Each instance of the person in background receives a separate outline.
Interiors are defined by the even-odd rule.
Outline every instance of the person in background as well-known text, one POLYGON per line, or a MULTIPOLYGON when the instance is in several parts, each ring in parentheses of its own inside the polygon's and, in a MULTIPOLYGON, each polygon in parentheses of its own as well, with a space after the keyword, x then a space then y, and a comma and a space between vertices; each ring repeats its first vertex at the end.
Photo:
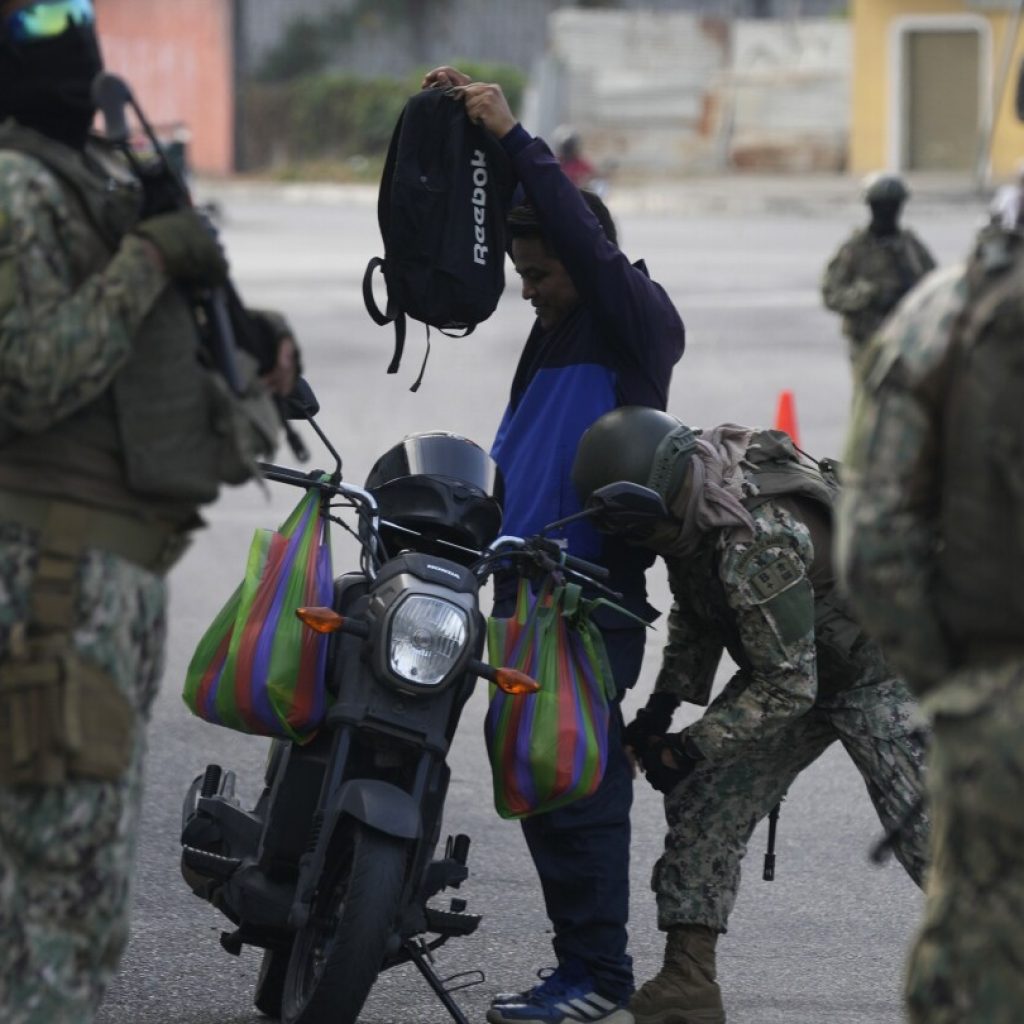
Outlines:
POLYGON ((562 126, 555 131, 555 152, 563 172, 570 181, 580 189, 592 187, 596 177, 596 171, 592 163, 583 156, 581 140, 578 131, 568 126, 562 126))
MULTIPOLYGON (((511 394, 491 451, 503 474, 503 529, 524 537, 580 509, 569 475, 576 446, 586 428, 603 413, 624 404, 665 407, 673 367, 684 351, 684 326, 665 290, 650 279, 643 263, 631 263, 617 245, 615 226, 600 198, 573 185, 546 144, 517 123, 499 86, 475 82, 449 66, 430 71, 423 84, 455 87, 469 115, 502 142, 526 199, 509 214, 512 259, 535 318, 512 381, 511 394)), ((541 882, 558 964, 548 978, 527 991, 497 995, 486 1017, 493 1024, 564 1024, 576 1021, 633 1024, 627 1005, 633 990, 632 962, 627 950, 632 771, 622 746, 619 703, 611 715, 608 762, 601 786, 592 797, 522 821, 523 832, 541 882)), ((646 553, 606 539, 582 522, 566 529, 569 552, 609 568, 608 586, 622 594, 625 608, 648 622, 655 614, 647 603, 644 573, 652 558, 646 553)), ((636 620, 603 609, 598 615, 620 697, 640 672, 646 630, 636 620)), ((498 583, 494 615, 509 616, 514 606, 515 580, 498 583)))
POLYGON ((910 193, 901 177, 888 174, 874 174, 864 180, 863 197, 870 210, 870 221, 841 246, 824 273, 821 290, 825 307, 843 317, 843 331, 847 338, 851 361, 855 364, 865 344, 900 301, 936 265, 931 253, 910 229, 900 227, 899 218, 910 193))

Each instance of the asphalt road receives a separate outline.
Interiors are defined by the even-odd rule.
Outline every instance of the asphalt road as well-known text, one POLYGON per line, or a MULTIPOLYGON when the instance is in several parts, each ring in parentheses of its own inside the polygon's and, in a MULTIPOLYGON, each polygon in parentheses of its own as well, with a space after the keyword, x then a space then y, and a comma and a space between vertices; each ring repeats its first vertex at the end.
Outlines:
MULTIPOLYGON (((226 242, 241 289, 251 304, 279 308, 289 314, 302 342, 307 373, 322 402, 321 423, 344 456, 345 478, 360 484, 376 457, 410 431, 448 428, 488 445, 503 408, 518 352, 531 320, 513 279, 498 313, 465 341, 436 336, 420 393, 408 392, 424 353, 423 334, 412 326, 400 374, 386 377, 392 332, 373 325, 363 310, 358 285, 367 259, 380 251, 374 208, 364 200, 314 194, 291 202, 273 193, 224 193, 226 242)), ((632 213, 622 195, 622 246, 668 288, 688 324, 688 348, 675 376, 669 409, 686 422, 709 426, 726 421, 771 426, 780 389, 793 390, 802 445, 815 455, 840 455, 851 386, 837 321, 821 309, 817 289, 822 266, 862 212, 850 204, 797 202, 791 215, 765 209, 632 213)), ((751 844, 745 880, 728 933, 720 943, 720 976, 731 1024, 890 1024, 900 1019, 899 990, 903 954, 921 909, 920 895, 898 866, 871 867, 866 852, 879 829, 858 774, 841 752, 832 749, 801 777, 784 805, 779 830, 777 880, 760 881, 766 829, 760 827, 751 844)), ((191 894, 178 874, 180 806, 188 782, 212 759, 239 772, 244 792, 254 795, 267 744, 191 719, 179 697, 185 667, 200 634, 239 580, 252 529, 278 524, 297 498, 291 489, 247 487, 230 492, 207 514, 209 525, 173 574, 170 638, 163 688, 151 726, 146 803, 140 839, 131 943, 98 1020, 104 1024, 248 1024, 262 1019, 250 1006, 259 954, 248 949, 237 959, 222 951, 217 936, 227 921, 191 894)), ((488 981, 457 996, 470 1019, 482 1020, 491 993, 528 985, 536 969, 552 963, 547 920, 518 825, 499 821, 492 807, 482 734, 483 689, 469 703, 451 757, 453 772, 445 829, 472 835, 471 874, 461 893, 485 919, 477 934, 441 950, 437 968, 445 975, 480 967, 488 981)), ((661 946, 647 880, 662 843, 662 813, 657 795, 641 784, 634 808, 631 936, 638 981, 657 970, 661 946)), ((449 1020, 412 966, 382 976, 360 1018, 368 1024, 419 1024, 449 1020)), ((937 199, 910 204, 909 217, 942 263, 960 258, 981 212, 977 205, 937 199)), ((665 631, 651 635, 644 674, 627 710, 646 699, 665 631)), ((656 568, 650 582, 655 605, 667 608, 665 578, 656 568)), ((349 568, 352 548, 341 535, 335 546, 335 571, 349 568)))

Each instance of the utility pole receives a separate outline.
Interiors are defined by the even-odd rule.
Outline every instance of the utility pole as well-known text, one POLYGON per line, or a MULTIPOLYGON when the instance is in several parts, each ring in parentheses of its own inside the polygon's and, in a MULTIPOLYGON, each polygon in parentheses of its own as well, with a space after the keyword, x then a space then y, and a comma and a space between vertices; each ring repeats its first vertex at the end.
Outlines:
POLYGON ((1007 21, 999 71, 994 82, 988 123, 984 125, 980 134, 978 151, 975 168, 975 183, 979 193, 985 191, 990 184, 991 154, 995 125, 999 115, 999 110, 1004 98, 1024 12, 1024 0, 1019 0, 1015 12, 1007 21))

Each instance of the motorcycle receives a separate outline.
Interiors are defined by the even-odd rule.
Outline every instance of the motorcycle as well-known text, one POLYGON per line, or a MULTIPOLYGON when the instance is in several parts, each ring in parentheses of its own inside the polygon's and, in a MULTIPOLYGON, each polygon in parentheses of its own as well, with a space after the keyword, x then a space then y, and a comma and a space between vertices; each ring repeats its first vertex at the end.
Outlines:
POLYGON ((291 403, 290 416, 305 416, 337 462, 333 475, 263 464, 266 480, 320 491, 322 513, 357 536, 360 546, 359 568, 336 577, 331 607, 297 610, 307 627, 329 635, 325 680, 331 699, 323 726, 310 743, 272 742, 261 795, 249 811, 235 795, 236 775, 218 765, 209 765, 187 791, 182 816, 182 873, 192 890, 222 912, 236 927, 220 936, 223 948, 237 956, 245 944, 264 949, 254 1002, 260 1011, 287 1024, 354 1024, 380 972, 411 961, 456 1022, 468 1024, 451 993, 485 979, 479 970, 442 979, 435 971, 430 953, 452 938, 473 934, 481 921, 458 896, 439 904, 442 891, 459 888, 468 876, 469 836, 450 835, 436 858, 450 771, 445 760, 465 703, 479 677, 511 693, 534 692, 537 683, 513 669, 495 668, 480 660, 485 633, 478 588, 499 566, 525 573, 559 572, 598 588, 607 570, 567 555, 550 539, 500 536, 501 510, 492 496, 496 468, 483 450, 464 438, 441 433, 415 435, 384 453, 361 488, 341 481, 341 458, 313 419, 316 401, 305 384, 302 399, 291 403), (355 514, 355 530, 338 512, 355 514))

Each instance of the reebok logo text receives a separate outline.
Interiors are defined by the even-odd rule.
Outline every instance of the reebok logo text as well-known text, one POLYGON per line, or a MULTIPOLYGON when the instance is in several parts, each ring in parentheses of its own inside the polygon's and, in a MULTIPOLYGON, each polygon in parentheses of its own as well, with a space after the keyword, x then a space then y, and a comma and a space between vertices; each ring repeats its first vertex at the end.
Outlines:
POLYGON ((486 265, 488 250, 486 234, 486 212, 488 175, 485 154, 477 148, 471 160, 473 187, 472 195, 474 230, 474 247, 473 256, 475 264, 486 265))

